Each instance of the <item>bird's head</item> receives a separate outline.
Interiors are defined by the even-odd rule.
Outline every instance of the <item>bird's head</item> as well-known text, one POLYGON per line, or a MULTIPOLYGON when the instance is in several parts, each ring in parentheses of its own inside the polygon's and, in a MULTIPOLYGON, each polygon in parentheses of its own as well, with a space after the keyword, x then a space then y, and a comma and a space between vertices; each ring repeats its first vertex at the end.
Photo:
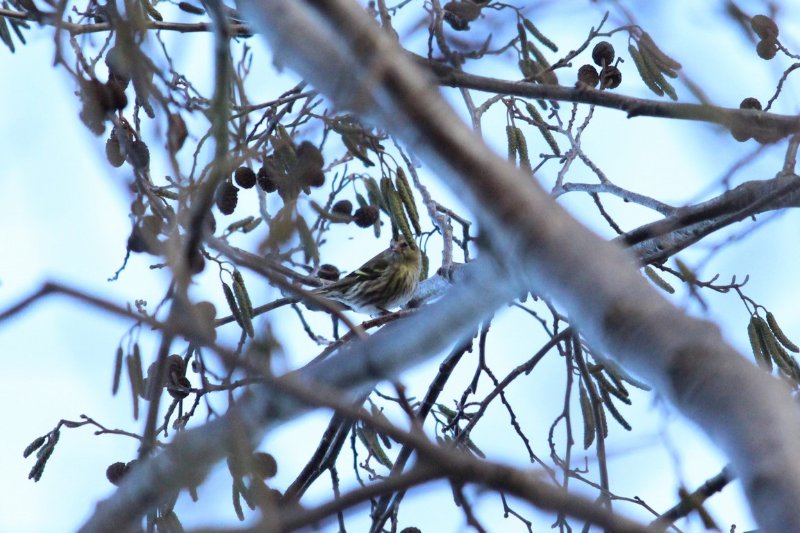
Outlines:
POLYGON ((392 241, 390 245, 390 249, 393 254, 402 261, 410 265, 419 265, 421 255, 419 248, 414 243, 410 243, 401 237, 401 238, 392 241))

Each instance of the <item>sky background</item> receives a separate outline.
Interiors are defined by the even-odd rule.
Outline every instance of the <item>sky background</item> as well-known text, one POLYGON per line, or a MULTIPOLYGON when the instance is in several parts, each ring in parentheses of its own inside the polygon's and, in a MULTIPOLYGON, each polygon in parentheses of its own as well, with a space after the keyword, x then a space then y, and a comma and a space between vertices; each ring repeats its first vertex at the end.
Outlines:
MULTIPOLYGON (((0 102, 0 251, 0 309, 5 309, 51 279, 121 304, 144 298, 154 307, 165 290, 166 273, 149 270, 150 256, 134 256, 117 283, 107 281, 123 260, 129 230, 129 166, 114 169, 104 160, 104 137, 93 136, 78 119, 74 85, 62 69, 53 68, 52 29, 27 31, 29 43, 14 54, 0 49, 0 102)), ((140 431, 144 423, 131 418, 130 392, 124 384, 116 397, 110 396, 114 351, 131 324, 57 295, 0 324, 0 369, 4 378, 0 401, 5 428, 0 444, 0 531, 56 532, 76 529, 113 488, 105 479, 105 466, 135 457, 136 442, 119 436, 94 436, 90 428, 65 430, 40 483, 26 479, 33 461, 21 458, 27 443, 51 430, 61 418, 76 420, 82 412, 111 427, 140 431)), ((642 118, 628 120, 618 111, 598 109, 582 147, 616 184, 679 206, 706 196, 733 162, 756 148, 755 142, 737 143, 715 126, 642 118)), ((684 72, 718 104, 735 108, 745 95, 768 99, 784 65, 759 60, 739 29, 720 16, 722 2, 632 2, 639 23, 684 66, 684 72)), ((651 394, 639 394, 623 412, 636 429, 629 434, 613 423, 608 444, 612 484, 624 495, 639 495, 659 511, 674 504, 676 483, 683 482, 692 490, 726 464, 704 437, 651 394)), ((719 272, 722 279, 752 275, 745 292, 774 312, 791 338, 800 338, 800 319, 792 286, 800 259, 796 244, 798 213, 785 213, 713 257, 700 274, 705 278, 719 272)), ((284 489, 305 462, 318 433, 330 415, 318 411, 270 434, 260 448, 278 456, 280 470, 273 486, 284 489)), ((525 414, 527 428, 546 427, 561 407, 559 362, 545 360, 543 367, 509 390, 510 401, 531 407, 525 414)), ((424 524, 436 531, 465 531, 464 517, 456 510, 432 513, 431 509, 452 508, 450 488, 439 482, 408 497, 400 516, 401 526, 424 524)), ((223 464, 214 469, 196 505, 182 498, 177 511, 186 526, 233 524, 229 477, 223 464)), ((502 355, 492 368, 501 376, 539 349, 531 339, 531 324, 509 309, 501 311, 490 336, 490 353, 502 355)), ((578 45, 603 14, 588 2, 570 1, 543 10, 535 24, 564 48, 578 45)), ((710 308, 702 312, 681 287, 672 301, 717 323, 727 339, 749 357, 746 333, 748 315, 735 295, 705 294, 710 308)), ((323 248, 323 260, 350 271, 383 247, 383 242, 364 238, 357 228, 341 228, 338 245, 323 248)), ((707 505, 724 530, 733 522, 741 532, 755 527, 735 482, 707 505)), ((175 60, 191 67, 192 78, 205 93, 210 85, 210 42, 205 36, 180 36, 183 48, 175 60)), ((286 334, 280 325, 293 320, 291 310, 270 315, 271 326, 284 348, 286 368, 300 365, 317 353, 302 334, 286 334)), ((492 457, 525 467, 527 457, 518 440, 494 438, 496 426, 477 427, 473 439, 492 457)), ((468 491, 484 524, 497 531, 520 531, 522 524, 503 518, 497 496, 472 487, 468 491)), ((737 175, 733 182, 771 178, 781 166, 783 143, 737 175)), ((192 291, 197 298, 215 301, 219 310, 225 309, 215 275, 208 268, 192 291)), ((564 206, 605 235, 590 202, 578 195, 561 199, 564 206)), ((262 55, 252 81, 279 93, 285 87, 270 69, 269 55, 262 55)), ((790 47, 797 44, 797 7, 787 8, 777 22, 790 47)), ((632 227, 653 215, 608 201, 623 227, 632 227)), ((651 98, 628 62, 620 93, 651 98)), ((402 376, 407 385, 428 383, 439 365, 437 359, 402 376)), ((244 275, 257 304, 279 296, 258 287, 256 276, 244 275)), ((796 113, 797 98, 788 90, 777 106, 779 112, 796 113)), ((351 531, 365 530, 364 507, 347 521, 351 531)), ((327 496, 330 487, 322 481, 309 492, 310 501, 327 496)), ((505 137, 487 133, 487 142, 505 154, 505 137)), ((434 196, 457 208, 458 201, 434 184, 434 196)), ((704 260, 706 253, 701 249, 682 255, 691 264, 704 260)), ((741 7, 752 14, 764 11, 760 2, 740 2, 741 7)), ((507 430, 507 414, 494 410, 499 427, 507 430)), ((536 511, 518 502, 515 508, 532 519, 536 511)), ((627 44, 621 33, 612 40, 621 53, 627 44)), ((514 76, 515 66, 509 63, 495 74, 514 76)), ((151 339, 142 346, 146 358, 155 354, 151 339)), ((686 89, 677 88, 681 101, 694 101, 686 89)), ((547 456, 544 439, 537 439, 537 454, 547 456)), ((544 170, 538 179, 549 184, 554 173, 544 170)), ((622 508, 643 520, 646 516, 630 506, 622 508)), ((459 391, 446 388, 443 398, 458 397, 459 391)), ((684 527, 688 532, 702 529, 694 520, 684 527)), ((259 52, 263 48, 254 37, 247 42, 259 52)), ((552 519, 543 516, 537 524, 546 529, 552 519)), ((232 328, 220 338, 236 342, 232 328)), ((154 168, 164 163, 153 148, 154 168)), ((484 130, 502 132, 502 122, 484 130)), ((544 150, 543 146, 531 146, 532 155, 544 150)))

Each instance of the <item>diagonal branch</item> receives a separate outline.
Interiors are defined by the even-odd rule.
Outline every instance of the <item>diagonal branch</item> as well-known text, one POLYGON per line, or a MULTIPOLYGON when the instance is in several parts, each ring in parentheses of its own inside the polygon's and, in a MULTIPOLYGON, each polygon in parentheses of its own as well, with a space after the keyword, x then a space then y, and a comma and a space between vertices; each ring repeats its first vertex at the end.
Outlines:
POLYGON ((633 248, 644 263, 659 263, 705 237, 723 228, 752 216, 765 212, 800 206, 800 178, 794 174, 781 174, 773 179, 747 182, 717 197, 693 206, 680 209, 672 216, 640 227, 620 237, 621 241, 633 248))

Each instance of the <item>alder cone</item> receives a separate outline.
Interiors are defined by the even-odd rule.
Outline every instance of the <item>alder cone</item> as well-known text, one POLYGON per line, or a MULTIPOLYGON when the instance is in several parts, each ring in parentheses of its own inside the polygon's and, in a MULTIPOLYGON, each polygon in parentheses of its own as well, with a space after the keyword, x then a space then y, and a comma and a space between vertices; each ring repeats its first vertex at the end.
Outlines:
POLYGON ((256 173, 250 168, 246 166, 242 166, 237 168, 234 174, 234 178, 237 184, 242 188, 249 189, 256 185, 257 178, 256 173))
POLYGON ((595 64, 602 67, 610 65, 615 57, 615 51, 613 45, 607 41, 601 41, 594 46, 592 53, 592 58, 595 64))
POLYGON ((367 206, 358 208, 353 215, 353 220, 359 227, 366 228, 371 226, 378 220, 379 216, 378 208, 374 206, 367 206))
POLYGON ((341 215, 350 216, 352 212, 353 205, 350 201, 345 199, 336 202, 331 208, 331 212, 341 215))
POLYGON ((778 36, 779 30, 775 22, 769 17, 765 15, 755 15, 751 20, 751 27, 756 34, 762 39, 775 40, 778 36))
POLYGON ((121 167, 125 161, 125 157, 122 155, 119 140, 113 130, 106 143, 105 148, 107 158, 110 164, 115 167, 121 167))
POLYGON ((219 188, 217 192, 216 204, 219 210, 225 215, 229 215, 233 213, 238 203, 238 188, 231 183, 226 181, 219 188))
POLYGON ((597 87, 600 80, 600 76, 597 70, 594 66, 589 64, 585 64, 579 68, 577 77, 579 82, 588 86, 593 87, 597 87))

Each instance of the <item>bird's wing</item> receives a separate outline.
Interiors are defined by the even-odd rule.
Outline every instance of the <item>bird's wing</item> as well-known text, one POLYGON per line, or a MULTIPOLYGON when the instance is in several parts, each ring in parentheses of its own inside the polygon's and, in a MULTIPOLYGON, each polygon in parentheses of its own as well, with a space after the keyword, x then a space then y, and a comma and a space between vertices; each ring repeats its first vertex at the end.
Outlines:
POLYGON ((385 271, 389 263, 388 259, 388 255, 386 252, 382 252, 363 264, 361 267, 347 275, 343 280, 351 280, 355 278, 368 279, 376 279, 385 271))
POLYGON ((324 294, 349 285, 357 279, 365 280, 366 279, 372 280, 378 278, 381 274, 388 267, 389 261, 389 255, 387 251, 383 251, 365 263, 360 267, 339 280, 323 287, 319 289, 320 293, 324 294))

